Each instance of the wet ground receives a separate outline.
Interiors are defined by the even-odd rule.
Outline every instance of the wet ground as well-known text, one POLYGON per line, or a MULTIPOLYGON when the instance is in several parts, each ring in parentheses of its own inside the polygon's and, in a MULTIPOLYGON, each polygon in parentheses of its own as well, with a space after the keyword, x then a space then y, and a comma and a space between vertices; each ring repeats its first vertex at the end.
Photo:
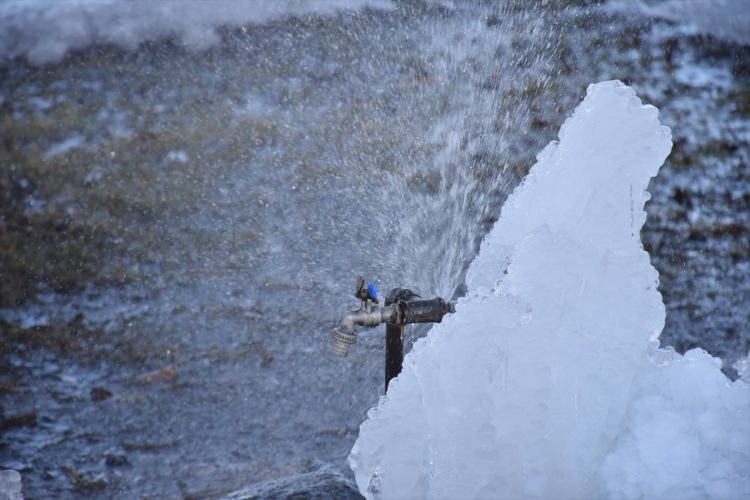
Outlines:
POLYGON ((197 54, 168 41, 145 45, 135 53, 104 45, 72 53, 60 64, 36 67, 18 59, 0 69, 0 366, 0 466, 20 470, 28 497, 216 497, 247 487, 246 496, 281 496, 294 491, 351 491, 345 461, 360 422, 382 392, 382 331, 365 334, 344 361, 330 355, 328 335, 338 316, 355 303, 350 296, 358 273, 375 279, 384 293, 392 286, 409 286, 426 295, 460 293, 461 275, 482 235, 497 217, 502 202, 594 80, 618 78, 633 86, 645 101, 660 107, 662 121, 672 127, 675 149, 653 184, 643 239, 659 272, 668 315, 662 342, 682 350, 699 345, 731 362, 750 350, 749 234, 750 222, 750 57, 746 48, 666 22, 599 5, 542 7, 511 1, 500 8, 477 5, 403 5, 395 11, 363 11, 324 18, 298 17, 223 32, 223 45, 197 54))

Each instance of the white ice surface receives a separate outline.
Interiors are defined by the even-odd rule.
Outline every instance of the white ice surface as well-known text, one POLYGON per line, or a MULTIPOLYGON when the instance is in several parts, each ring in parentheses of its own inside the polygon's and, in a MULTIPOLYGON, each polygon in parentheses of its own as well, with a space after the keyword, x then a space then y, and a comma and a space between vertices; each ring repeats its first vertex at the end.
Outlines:
POLYGON ((658 276, 640 242, 639 232, 645 220, 646 188, 671 149, 670 130, 659 123, 657 108, 642 105, 632 89, 612 80, 590 86, 585 99, 561 128, 559 139, 540 152, 537 164, 504 205, 500 219, 486 238, 467 275, 468 295, 457 304, 457 311, 420 340, 405 360, 403 371, 365 421, 349 458, 360 492, 369 498, 586 498, 619 497, 678 498, 750 498, 750 386, 744 381, 730 382, 720 371, 721 362, 696 349, 683 356, 657 347, 666 312, 657 289, 658 276))

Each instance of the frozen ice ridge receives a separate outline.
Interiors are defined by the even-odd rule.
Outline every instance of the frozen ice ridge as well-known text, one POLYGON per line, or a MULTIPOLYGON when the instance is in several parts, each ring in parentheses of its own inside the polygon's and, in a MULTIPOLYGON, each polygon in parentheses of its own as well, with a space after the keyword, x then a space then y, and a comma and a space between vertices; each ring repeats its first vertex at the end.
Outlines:
POLYGON ((643 105, 632 89, 615 80, 591 85, 584 100, 562 127, 558 139, 543 150, 529 175, 505 203, 501 217, 485 240, 467 275, 468 293, 451 316, 420 340, 405 360, 403 371, 363 424, 349 460, 361 493, 369 498, 750 498, 750 386, 746 378, 731 382, 720 370, 721 362, 698 348, 682 356, 657 344, 666 314, 657 288, 658 276, 640 242, 639 232, 645 220, 646 187, 672 148, 670 130, 659 122, 657 108, 643 105))

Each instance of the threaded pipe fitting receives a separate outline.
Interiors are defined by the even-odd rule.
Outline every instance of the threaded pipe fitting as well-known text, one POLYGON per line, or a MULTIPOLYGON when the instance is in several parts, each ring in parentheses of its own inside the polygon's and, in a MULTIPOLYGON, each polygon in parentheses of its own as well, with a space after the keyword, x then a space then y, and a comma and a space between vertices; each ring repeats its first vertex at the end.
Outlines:
POLYGON ((342 331, 337 328, 335 328, 332 333, 332 349, 335 354, 342 357, 346 357, 348 353, 350 346, 356 343, 357 336, 355 331, 348 332, 342 331))

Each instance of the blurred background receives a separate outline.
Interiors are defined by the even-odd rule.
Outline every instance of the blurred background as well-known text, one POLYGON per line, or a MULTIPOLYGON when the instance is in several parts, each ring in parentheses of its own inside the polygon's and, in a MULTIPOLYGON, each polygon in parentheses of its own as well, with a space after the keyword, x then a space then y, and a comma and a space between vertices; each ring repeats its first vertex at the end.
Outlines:
MULTIPOLYGON (((728 377, 736 376, 731 364, 750 350, 750 62, 750 7, 745 1, 384 1, 348 0, 280 1, 0 0, 0 468, 20 471, 27 497, 159 498, 270 497, 357 497, 345 460, 367 411, 383 393, 383 328, 363 332, 346 359, 331 354, 329 333, 343 312, 356 306, 354 284, 360 274, 376 282, 383 295, 392 287, 408 287, 426 296, 458 297, 462 292, 463 274, 509 194, 584 95, 588 83, 616 78, 632 86, 644 101, 659 107, 662 122, 671 127, 675 147, 653 183, 642 238, 660 275, 667 316, 661 343, 681 351, 698 346, 723 359, 728 377)), ((410 343, 425 329, 408 332, 410 343)))

